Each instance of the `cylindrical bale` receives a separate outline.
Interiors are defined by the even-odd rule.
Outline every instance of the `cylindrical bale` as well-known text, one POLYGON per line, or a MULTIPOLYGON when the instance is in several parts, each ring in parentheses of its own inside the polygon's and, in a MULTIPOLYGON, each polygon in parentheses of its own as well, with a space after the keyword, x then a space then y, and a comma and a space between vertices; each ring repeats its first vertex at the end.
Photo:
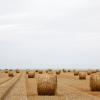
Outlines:
POLYGON ((99 72, 99 69, 96 69, 96 72, 99 72))
POLYGON ((38 73, 41 74, 44 72, 41 70, 39 70, 38 73))
POLYGON ((91 75, 93 73, 91 71, 87 71, 87 75, 91 75))
POLYGON ((26 70, 26 74, 30 73, 28 72, 30 71, 26 70))
POLYGON ((69 68, 68 71, 69 72, 70 72, 69 68))
POLYGON ((5 70, 5 73, 8 73, 8 70, 5 70))
POLYGON ((35 72, 38 72, 38 70, 35 70, 35 72))
POLYGON ((14 77, 14 73, 13 72, 9 72, 8 75, 10 77, 14 77))
POLYGON ((52 75, 50 74, 39 74, 37 77, 37 89, 38 95, 55 95, 56 94, 57 84, 57 76, 53 74, 52 75))
POLYGON ((92 70, 91 69, 92 73, 96 73, 96 70, 92 70))
POLYGON ((79 79, 86 79, 86 73, 84 72, 80 72, 79 75, 79 79))
POLYGON ((35 77, 35 73, 33 72, 29 72, 28 74, 28 78, 34 78, 35 77))
POLYGON ((20 72, 17 68, 16 73, 20 73, 20 72))
POLYGON ((55 72, 57 73, 56 74, 58 75, 62 72, 59 70, 55 72))
POLYGON ((74 70, 76 71, 74 71, 74 76, 78 76, 79 75, 79 71, 74 70))
POLYGON ((66 73, 66 69, 61 70, 65 73, 66 73))
POLYGON ((100 91, 100 74, 92 74, 90 77, 90 87, 92 91, 100 91))

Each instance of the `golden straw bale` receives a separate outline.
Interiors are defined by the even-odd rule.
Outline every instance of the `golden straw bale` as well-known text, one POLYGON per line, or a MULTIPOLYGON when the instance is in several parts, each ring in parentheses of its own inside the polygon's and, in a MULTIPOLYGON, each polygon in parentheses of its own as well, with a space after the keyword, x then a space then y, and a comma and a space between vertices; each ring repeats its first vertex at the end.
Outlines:
POLYGON ((17 68, 16 73, 20 73, 20 72, 17 68))
POLYGON ((68 72, 72 72, 69 70, 68 68, 68 72))
POLYGON ((30 71, 26 70, 26 74, 30 73, 28 72, 30 71))
POLYGON ((5 70, 5 73, 8 73, 8 70, 5 70))
POLYGON ((57 73, 56 74, 58 75, 62 72, 59 70, 55 72, 57 73))
POLYGON ((100 74, 92 74, 90 77, 90 87, 92 91, 100 91, 100 74))
POLYGON ((8 75, 10 77, 14 77, 14 73, 13 72, 9 72, 8 75))
POLYGON ((86 73, 84 72, 80 72, 79 75, 79 79, 86 79, 86 73))
POLYGON ((66 69, 61 70, 65 73, 66 71, 66 69))
POLYGON ((79 71, 74 70, 76 71, 74 71, 74 76, 78 76, 79 75, 79 71))
POLYGON ((38 71, 40 75, 41 74, 44 72, 41 70, 38 71))
POLYGON ((38 95, 55 95, 56 94, 57 84, 57 76, 53 74, 38 74, 37 79, 37 89, 38 95))
POLYGON ((87 75, 91 75, 92 73, 92 71, 87 71, 87 75))
POLYGON ((96 73, 96 70, 91 70, 92 73, 96 73))
POLYGON ((28 74, 28 78, 34 78, 35 77, 35 73, 33 72, 29 72, 28 74))

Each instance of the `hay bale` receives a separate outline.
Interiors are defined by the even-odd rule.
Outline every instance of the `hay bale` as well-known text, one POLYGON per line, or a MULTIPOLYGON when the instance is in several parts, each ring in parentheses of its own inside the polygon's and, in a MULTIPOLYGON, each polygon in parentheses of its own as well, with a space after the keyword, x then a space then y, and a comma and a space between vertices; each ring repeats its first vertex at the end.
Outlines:
POLYGON ((5 73, 8 73, 8 70, 5 70, 5 73))
POLYGON ((55 72, 57 73, 56 74, 58 75, 62 72, 59 70, 55 72))
POLYGON ((38 70, 35 70, 35 72, 38 72, 38 70))
POLYGON ((71 72, 69 69, 68 72, 71 72))
POLYGON ((100 74, 92 74, 90 77, 90 87, 92 91, 100 91, 100 74))
POLYGON ((99 72, 99 69, 96 69, 96 72, 99 72))
POLYGON ((8 75, 10 77, 14 77, 14 76, 13 72, 9 72, 8 75))
POLYGON ((91 75, 93 73, 91 71, 87 71, 87 75, 91 75))
POLYGON ((28 78, 34 78, 35 77, 35 73, 33 72, 29 72, 28 74, 28 78))
POLYGON ((44 72, 41 70, 39 70, 38 73, 41 74, 44 72))
POLYGON ((66 73, 66 69, 61 70, 65 73, 66 73))
POLYGON ((96 73, 96 70, 91 70, 92 73, 96 73))
POLYGON ((16 73, 20 73, 20 72, 17 68, 16 73))
POLYGON ((11 69, 9 69, 9 71, 14 71, 11 69))
POLYGON ((86 79, 86 73, 84 72, 80 72, 79 75, 79 79, 86 79))
POLYGON ((38 95, 55 95, 56 94, 57 84, 57 76, 56 75, 46 74, 39 74, 37 77, 37 89, 38 95))
POLYGON ((28 72, 30 71, 26 70, 26 74, 30 73, 28 72))
POLYGON ((78 76, 79 75, 79 71, 74 70, 76 71, 74 71, 74 76, 78 76))

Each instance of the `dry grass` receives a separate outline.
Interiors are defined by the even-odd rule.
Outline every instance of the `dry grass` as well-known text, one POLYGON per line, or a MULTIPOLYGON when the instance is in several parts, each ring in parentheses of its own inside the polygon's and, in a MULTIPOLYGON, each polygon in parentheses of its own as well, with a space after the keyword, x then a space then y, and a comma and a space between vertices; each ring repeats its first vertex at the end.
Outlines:
MULTIPOLYGON (((48 74, 44 72, 46 71, 41 71, 43 72, 42 74, 36 73, 35 74, 35 78, 30 78, 26 77, 29 75, 24 71, 20 71, 20 73, 14 73, 16 71, 13 71, 14 74, 15 76, 11 78, 5 73, 0 73, 0 100, 100 100, 100 92, 98 92, 100 88, 99 87, 99 73, 88 75, 87 74, 86 79, 82 80, 79 80, 79 77, 73 75, 76 70, 73 73, 72 70, 69 74, 69 72, 64 73, 63 71, 58 75, 56 75, 56 71, 51 70, 49 71, 55 73, 53 74, 48 74), (91 91, 90 84, 90 80, 92 82, 93 90, 95 91, 91 91), (18 76, 22 75, 21 76, 21 77, 18 76), (96 90, 93 89, 95 88, 96 90), (95 75, 97 76, 94 76, 95 75)), ((80 70, 79 75, 80 77, 80 72, 82 76, 83 71, 80 70)), ((30 72, 34 72, 33 70, 29 70, 30 72)), ((12 72, 11 70, 10 72, 12 72)))

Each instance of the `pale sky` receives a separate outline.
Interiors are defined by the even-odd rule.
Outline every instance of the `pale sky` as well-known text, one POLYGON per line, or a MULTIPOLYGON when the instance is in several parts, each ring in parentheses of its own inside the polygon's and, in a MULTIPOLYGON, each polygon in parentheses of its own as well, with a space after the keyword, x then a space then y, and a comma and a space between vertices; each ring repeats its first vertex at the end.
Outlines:
POLYGON ((100 68, 100 14, 100 0, 0 0, 0 64, 1 68, 100 68))

